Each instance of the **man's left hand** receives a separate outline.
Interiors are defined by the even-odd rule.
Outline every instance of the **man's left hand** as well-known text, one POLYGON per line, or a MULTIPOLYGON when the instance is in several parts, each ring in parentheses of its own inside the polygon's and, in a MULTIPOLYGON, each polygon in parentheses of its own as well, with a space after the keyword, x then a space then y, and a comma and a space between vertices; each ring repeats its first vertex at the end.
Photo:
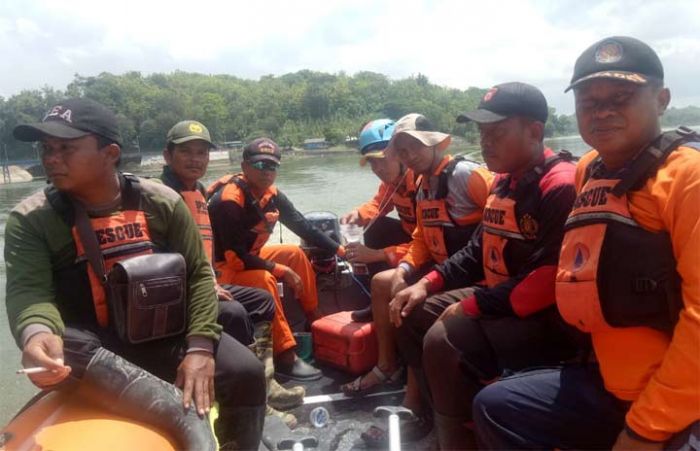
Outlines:
POLYGON ((214 382, 214 378, 215 364, 213 355, 205 351, 195 351, 187 354, 180 364, 177 370, 176 386, 182 389, 183 393, 183 404, 185 409, 189 409, 193 398, 199 415, 202 416, 209 411, 215 399, 214 382))
POLYGON ((350 242, 345 247, 347 260, 353 263, 369 263, 385 261, 386 257, 384 251, 369 248, 358 242, 350 242))
POLYGON ((627 433, 626 429, 623 429, 620 433, 615 443, 612 448, 613 451, 623 451, 634 450, 651 451, 662 450, 664 447, 664 442, 653 442, 643 441, 633 437, 627 433))

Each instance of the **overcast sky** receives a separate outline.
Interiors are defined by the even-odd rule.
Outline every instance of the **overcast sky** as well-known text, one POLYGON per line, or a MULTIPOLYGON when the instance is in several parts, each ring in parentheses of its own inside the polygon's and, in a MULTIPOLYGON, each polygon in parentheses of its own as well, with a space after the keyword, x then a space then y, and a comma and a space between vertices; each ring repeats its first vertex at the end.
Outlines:
POLYGON ((672 106, 700 105, 700 0, 657 1, 525 0, 510 1, 422 0, 228 0, 192 0, 184 2, 173 0, 3 0, 0 4, 0 95, 6 97, 23 90, 49 85, 63 90, 76 73, 94 76, 104 71, 115 73, 136 70, 145 73, 180 70, 207 73, 224 73, 250 78, 309 69, 329 72, 371 70, 397 78, 424 73, 432 82, 462 89, 472 86, 487 87, 505 81, 525 81, 540 87, 558 112, 573 112, 573 96, 563 93, 577 56, 591 43, 610 35, 631 35, 652 44, 665 65, 666 81, 673 94, 672 106))

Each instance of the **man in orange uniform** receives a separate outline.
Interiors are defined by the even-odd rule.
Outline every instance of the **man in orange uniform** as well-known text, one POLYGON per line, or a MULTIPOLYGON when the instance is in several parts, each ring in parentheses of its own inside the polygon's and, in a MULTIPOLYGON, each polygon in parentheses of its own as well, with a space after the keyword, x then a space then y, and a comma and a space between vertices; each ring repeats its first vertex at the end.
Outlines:
MULTIPOLYGON (((389 303, 397 293, 427 273, 433 264, 440 263, 467 244, 472 234, 479 224, 489 191, 492 178, 491 173, 477 164, 458 157, 443 154, 451 142, 450 135, 436 131, 431 123, 421 114, 409 114, 398 120, 390 145, 390 150, 409 168, 422 177, 416 196, 416 212, 417 222, 408 251, 397 267, 377 274, 372 279, 372 306, 379 347, 379 357, 377 365, 371 372, 342 387, 345 393, 356 396, 368 393, 387 381, 393 382, 398 378, 399 364, 396 354, 395 327, 391 324, 389 314, 389 303)), ((403 405, 421 414, 422 403, 411 373, 403 405)), ((427 430, 420 425, 418 429, 427 430)))
POLYGON ((688 131, 661 133, 660 119, 670 100, 670 91, 663 85, 664 71, 658 56, 648 45, 631 37, 611 37, 595 43, 578 57, 569 89, 574 90, 578 123, 583 140, 595 148, 579 161, 576 176, 577 198, 568 219, 559 262, 556 290, 558 308, 565 320, 591 337, 593 352, 586 364, 532 372, 503 380, 483 390, 474 401, 473 410, 479 439, 484 448, 633 449, 696 449, 700 440, 700 245, 700 138, 688 131))
MULTIPOLYGON (((369 162, 372 171, 381 181, 377 192, 372 199, 349 212, 340 219, 340 223, 365 227, 364 238, 364 245, 360 243, 349 243, 346 247, 348 260, 353 263, 367 263, 370 277, 381 271, 396 267, 401 258, 407 253, 412 234, 416 226, 415 201, 417 177, 414 172, 401 163, 395 154, 386 154, 385 150, 391 139, 394 130, 395 122, 389 119, 378 119, 367 123, 362 129, 359 138, 361 158, 360 163, 363 166, 369 162), (386 216, 395 208, 399 219, 386 216)), ((371 305, 366 308, 352 312, 352 320, 362 322, 371 321, 371 305)))
POLYGON ((298 358, 295 353, 296 342, 285 316, 276 280, 281 279, 292 288, 310 323, 319 318, 315 273, 308 259, 298 245, 265 245, 278 220, 306 241, 322 249, 344 256, 344 248, 311 225, 284 194, 274 184, 282 155, 277 144, 269 138, 259 138, 247 145, 243 150, 242 173, 223 177, 209 188, 209 209, 214 235, 214 263, 219 283, 234 284, 263 288, 275 297, 276 309, 272 327, 276 372, 291 379, 302 380, 313 380, 321 377, 320 371, 298 358))

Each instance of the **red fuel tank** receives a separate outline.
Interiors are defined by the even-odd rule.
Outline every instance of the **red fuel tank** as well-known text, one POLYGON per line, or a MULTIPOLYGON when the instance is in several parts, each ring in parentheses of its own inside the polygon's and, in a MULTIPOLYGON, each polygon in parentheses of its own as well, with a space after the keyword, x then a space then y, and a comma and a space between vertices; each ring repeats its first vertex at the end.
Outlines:
POLYGON ((314 358, 318 361, 354 374, 363 374, 372 368, 377 363, 378 355, 378 348, 373 323, 360 323, 351 321, 351 311, 344 311, 326 316, 314 322, 311 327, 313 340, 314 358))

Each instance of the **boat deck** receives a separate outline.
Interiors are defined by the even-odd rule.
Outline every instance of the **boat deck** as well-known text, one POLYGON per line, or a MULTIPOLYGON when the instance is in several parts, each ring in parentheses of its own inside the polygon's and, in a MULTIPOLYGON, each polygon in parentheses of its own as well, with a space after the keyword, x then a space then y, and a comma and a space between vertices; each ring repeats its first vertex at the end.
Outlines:
MULTIPOLYGON (((394 386, 361 398, 346 397, 340 389, 341 385, 350 381, 357 377, 314 361, 315 366, 322 370, 324 376, 317 381, 305 382, 278 380, 285 386, 302 385, 306 387, 307 395, 303 405, 291 411, 297 417, 298 425, 294 431, 279 427, 279 422, 267 421, 261 450, 276 450, 278 442, 288 435, 299 437, 313 435, 319 440, 317 450, 345 451, 367 449, 361 435, 372 423, 386 429, 386 419, 372 417, 374 408, 383 405, 400 405, 404 392, 403 385, 394 386), (325 427, 315 428, 311 423, 309 416, 311 411, 317 407, 324 407, 329 413, 329 421, 325 427)), ((330 314, 340 311, 355 310, 369 305, 369 299, 354 281, 348 282, 347 277, 341 278, 337 275, 320 275, 318 279, 319 307, 323 314, 330 314)), ((303 314, 297 302, 285 302, 285 313, 294 331, 304 331, 309 329, 303 314)), ((419 442, 402 444, 402 450, 429 449, 434 441, 432 433, 419 442)), ((291 297, 287 293, 286 300, 291 297)))

